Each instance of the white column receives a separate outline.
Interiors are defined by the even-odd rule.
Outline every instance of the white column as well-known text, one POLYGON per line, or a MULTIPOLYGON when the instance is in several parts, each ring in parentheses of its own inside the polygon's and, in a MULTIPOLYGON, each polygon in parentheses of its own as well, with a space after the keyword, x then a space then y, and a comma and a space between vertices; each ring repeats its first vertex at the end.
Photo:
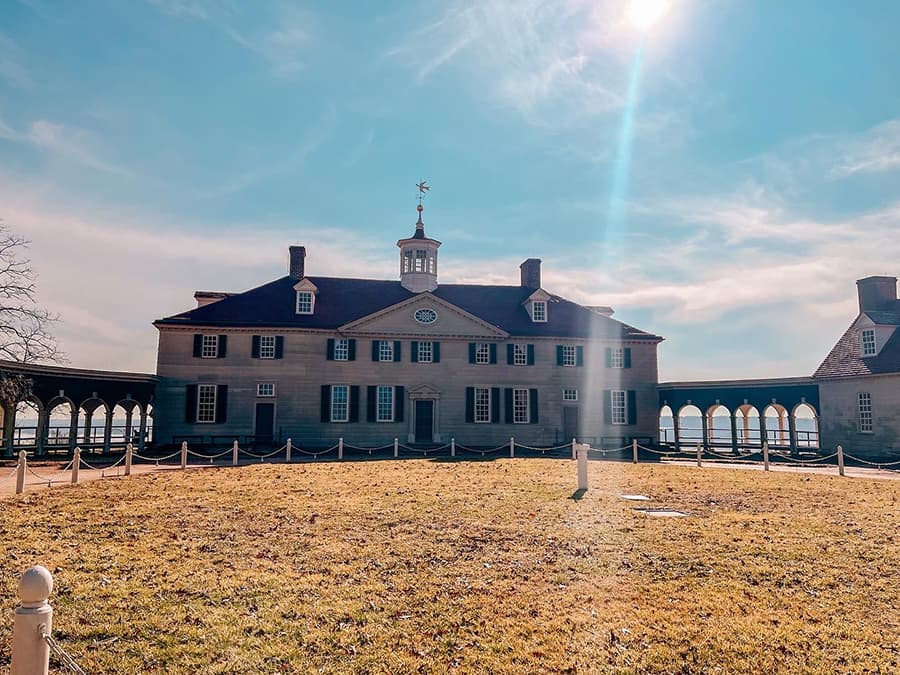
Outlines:
POLYGON ((289 463, 291 462, 292 444, 292 439, 288 438, 286 442, 286 462, 289 463))
POLYGON ((52 576, 46 568, 38 565, 28 569, 21 577, 18 590, 20 605, 15 611, 13 632, 11 666, 10 675, 47 675, 49 668, 49 646, 41 633, 51 635, 53 611, 47 600, 54 586, 52 576))
POLYGON ((22 494, 24 491, 25 477, 27 464, 26 453, 24 449, 19 452, 19 459, 17 467, 16 488, 16 494, 22 494))
POLYGON ((579 444, 576 446, 577 464, 578 489, 586 491, 588 488, 588 466, 587 464, 588 446, 584 444, 579 444))
POLYGON ((78 483, 79 477, 79 473, 81 461, 81 452, 80 447, 76 447, 73 453, 73 458, 71 479, 71 483, 74 485, 78 483))
POLYGON ((125 464, 124 475, 130 476, 131 472, 132 464, 132 459, 133 447, 131 442, 126 443, 125 458, 125 464))

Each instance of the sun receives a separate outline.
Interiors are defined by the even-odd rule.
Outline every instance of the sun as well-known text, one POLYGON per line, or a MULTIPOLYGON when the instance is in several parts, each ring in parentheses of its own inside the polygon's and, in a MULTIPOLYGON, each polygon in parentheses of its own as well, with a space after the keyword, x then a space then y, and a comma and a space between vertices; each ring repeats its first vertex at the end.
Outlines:
POLYGON ((650 29, 662 19, 670 8, 671 0, 631 0, 628 10, 628 17, 634 27, 641 31, 646 31, 650 29))

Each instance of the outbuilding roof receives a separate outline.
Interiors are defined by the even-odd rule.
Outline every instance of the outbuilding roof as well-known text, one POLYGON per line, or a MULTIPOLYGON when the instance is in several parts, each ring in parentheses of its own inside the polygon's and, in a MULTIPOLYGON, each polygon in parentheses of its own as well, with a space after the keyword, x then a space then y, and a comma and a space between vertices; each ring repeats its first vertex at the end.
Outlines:
MULTIPOLYGON (((857 325, 858 318, 846 331, 812 376, 817 378, 862 376, 880 374, 900 373, 900 330, 895 330, 891 336, 876 355, 863 357, 861 351, 861 342, 857 325)), ((863 313, 877 325, 889 325, 900 326, 900 300, 882 310, 865 312, 863 313)))

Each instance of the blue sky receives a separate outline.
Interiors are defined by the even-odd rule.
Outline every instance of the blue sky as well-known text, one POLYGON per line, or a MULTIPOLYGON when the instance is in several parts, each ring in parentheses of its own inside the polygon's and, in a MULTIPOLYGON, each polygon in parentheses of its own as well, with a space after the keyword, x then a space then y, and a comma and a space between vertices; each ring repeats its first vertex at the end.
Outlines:
POLYGON ((900 209, 900 3, 874 1, 675 0, 662 22, 642 36, 626 20, 628 1, 322 3, 155 0, 62 2, 9 0, 0 4, 0 218, 33 241, 31 255, 40 277, 40 300, 62 316, 57 333, 74 366, 154 370, 156 333, 151 320, 191 307, 194 289, 241 290, 284 274, 289 243, 307 244, 311 274, 393 278, 397 269, 395 240, 409 232, 415 219, 414 182, 426 177, 432 185, 425 218, 429 234, 442 240, 441 280, 518 283, 518 265, 525 257, 542 257, 546 289, 587 304, 610 304, 620 319, 667 337, 659 350, 662 380, 810 374, 855 315, 855 279, 898 272, 900 209), (643 56, 633 99, 628 97, 637 51, 643 56), (621 139, 624 119, 632 119, 632 135, 621 139))

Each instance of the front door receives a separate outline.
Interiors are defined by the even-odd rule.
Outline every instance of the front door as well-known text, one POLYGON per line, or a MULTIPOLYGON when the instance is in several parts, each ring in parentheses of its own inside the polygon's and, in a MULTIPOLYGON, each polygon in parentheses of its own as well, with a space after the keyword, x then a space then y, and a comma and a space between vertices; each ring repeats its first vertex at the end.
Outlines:
POLYGON ((578 437, 578 407, 574 406, 565 406, 563 409, 563 442, 568 442, 572 439, 578 437))
POLYGON ((274 415, 275 407, 274 403, 256 403, 255 430, 254 434, 257 440, 263 441, 272 440, 274 433, 274 415))
POLYGON ((415 400, 415 441, 418 443, 433 443, 434 419, 434 400, 415 400))

